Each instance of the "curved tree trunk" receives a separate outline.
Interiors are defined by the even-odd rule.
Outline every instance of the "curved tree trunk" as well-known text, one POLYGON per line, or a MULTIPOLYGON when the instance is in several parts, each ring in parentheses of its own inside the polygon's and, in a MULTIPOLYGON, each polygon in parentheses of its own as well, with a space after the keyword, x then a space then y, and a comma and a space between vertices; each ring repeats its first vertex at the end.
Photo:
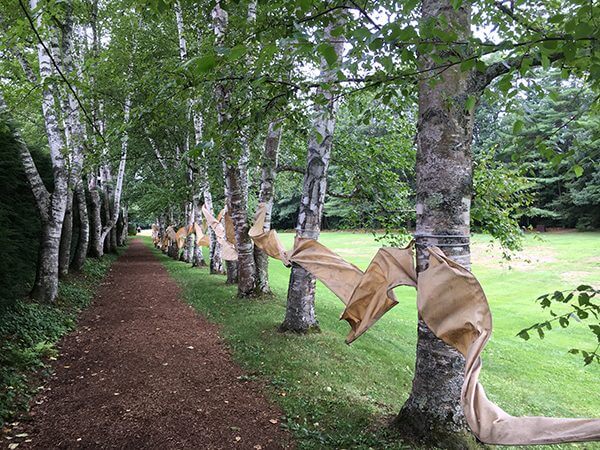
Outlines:
MULTIPOLYGON (((419 81, 419 112, 417 142, 416 190, 417 198, 416 212, 417 268, 419 273, 427 268, 427 255, 425 249, 428 245, 440 245, 446 255, 468 268, 470 264, 469 236, 472 183, 471 143, 473 128, 473 111, 466 111, 469 74, 456 65, 444 71, 432 85, 429 75, 419 81)), ((419 318, 416 366, 411 393, 395 422, 409 435, 444 448, 465 448, 472 439, 468 435, 460 400, 465 360, 460 353, 438 339, 419 318)), ((461 40, 470 38, 470 6, 467 2, 455 9, 449 0, 423 0, 422 5, 423 21, 440 18, 461 40)), ((427 69, 436 65, 430 55, 421 55, 420 60, 422 68, 427 69)))
MULTIPOLYGON (((267 231, 271 229, 271 216, 274 198, 274 186, 275 180, 279 146, 282 132, 281 120, 275 120, 269 124, 267 135, 265 140, 261 171, 261 181, 259 197, 259 202, 266 204, 266 213, 264 225, 264 230, 267 231)), ((264 294, 269 294, 271 291, 269 286, 268 273, 268 263, 269 259, 268 255, 255 245, 254 250, 254 255, 256 266, 256 285, 258 291, 264 294)))
MULTIPOLYGON (((30 154, 25 145, 21 145, 20 155, 40 212, 42 221, 42 228, 37 275, 31 295, 36 300, 46 302, 55 302, 58 293, 59 255, 60 239, 67 201, 68 181, 68 176, 65 165, 64 139, 60 129, 55 108, 55 101, 52 84, 46 81, 52 76, 51 60, 43 45, 38 43, 39 81, 42 88, 42 109, 53 169, 54 183, 54 189, 52 195, 48 195, 36 169, 30 154)), ((37 9, 37 0, 30 0, 31 11, 37 9)), ((42 14, 38 14, 36 26, 41 27, 42 23, 42 14)))
MULTIPOLYGON (((308 144, 307 166, 304 178, 302 194, 296 230, 296 236, 305 238, 318 239, 320 233, 321 221, 327 185, 327 175, 335 125, 336 103, 333 91, 320 92, 330 101, 325 105, 317 105, 308 144)), ((281 331, 304 333, 319 328, 314 309, 315 279, 311 274, 296 264, 292 264, 288 289, 286 313, 284 321, 280 327, 281 331)), ((334 48, 339 63, 343 58, 344 37, 332 37, 331 32, 343 22, 343 16, 339 15, 337 21, 328 25, 325 31, 326 38, 334 48)), ((320 79, 324 82, 332 81, 337 75, 337 70, 332 70, 326 61, 322 58, 320 79)))
POLYGON ((82 180, 77 185, 75 192, 75 196, 79 214, 79 237, 71 268, 76 271, 80 271, 83 267, 89 247, 90 225, 85 192, 82 180))

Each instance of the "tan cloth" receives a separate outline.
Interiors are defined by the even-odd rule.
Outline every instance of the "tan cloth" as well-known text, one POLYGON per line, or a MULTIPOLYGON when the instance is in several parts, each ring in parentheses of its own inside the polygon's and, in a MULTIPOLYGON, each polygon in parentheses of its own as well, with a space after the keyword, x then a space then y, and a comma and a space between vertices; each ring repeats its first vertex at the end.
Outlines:
POLYGON ((210 245, 210 240, 209 236, 206 235, 200 226, 196 223, 192 226, 194 227, 194 231, 196 238, 196 244, 199 246, 209 247, 210 245))
POLYGON ((227 261, 235 261, 239 258, 235 246, 235 240, 231 241, 227 241, 227 234, 225 228, 221 222, 221 218, 225 215, 226 222, 228 214, 223 209, 216 220, 209 210, 203 204, 202 211, 208 225, 214 232, 218 242, 221 247, 221 258, 227 261))
POLYGON ((368 329, 386 312, 398 303, 392 289, 397 286, 404 285, 416 287, 416 275, 413 262, 412 245, 404 249, 390 248, 380 248, 364 274, 357 266, 347 262, 316 240, 297 238, 292 253, 286 252, 275 230, 264 232, 264 220, 266 213, 265 204, 260 204, 256 213, 254 226, 248 232, 256 245, 269 255, 280 260, 285 264, 296 263, 314 275, 339 297, 346 306, 340 318, 349 322, 351 330, 345 342, 351 343, 368 329))
POLYGON ((441 339, 462 353, 466 360, 465 376, 461 396, 461 401, 466 419, 474 434, 485 443, 503 445, 527 445, 600 440, 600 419, 576 419, 540 417, 513 417, 488 400, 478 378, 482 366, 480 355, 491 335, 492 327, 491 312, 482 288, 471 272, 445 256, 439 248, 430 247, 429 268, 418 275, 418 284, 411 245, 404 249, 381 247, 364 273, 315 240, 297 238, 291 255, 285 251, 275 231, 263 232, 265 211, 264 205, 259 205, 254 226, 249 234, 256 245, 272 257, 279 259, 288 265, 292 262, 300 265, 320 280, 340 298, 346 306, 341 318, 348 321, 352 329, 346 340, 349 344, 372 326, 380 317, 397 303, 392 288, 402 285, 417 287, 417 299, 419 313, 430 329, 441 339))
POLYGON ((280 260, 287 266, 291 265, 286 251, 275 230, 264 231, 264 223, 266 215, 266 205, 260 204, 256 213, 254 224, 249 231, 249 235, 257 247, 258 247, 268 255, 272 257, 280 260))
POLYGON ((186 239, 188 235, 188 228, 184 227, 182 227, 177 230, 176 235, 176 241, 178 249, 182 249, 185 245, 186 239))
POLYGON ((445 256, 439 248, 433 247, 429 249, 430 256, 428 269, 418 275, 418 303, 419 313, 430 329, 441 339, 461 352, 466 358, 465 378, 462 390, 461 400, 466 419, 474 434, 482 441, 489 444, 515 445, 550 444, 567 442, 600 440, 600 419, 578 419, 539 417, 512 417, 488 399, 478 379, 482 366, 480 355, 492 333, 492 317, 486 297, 481 286, 471 272, 445 256))
POLYGON ((173 242, 176 242, 177 238, 177 235, 173 226, 168 226, 165 232, 165 234, 167 239, 173 242))
POLYGON ((155 224, 152 224, 151 228, 152 232, 151 234, 153 243, 156 246, 159 242, 160 241, 159 236, 159 226, 155 224))

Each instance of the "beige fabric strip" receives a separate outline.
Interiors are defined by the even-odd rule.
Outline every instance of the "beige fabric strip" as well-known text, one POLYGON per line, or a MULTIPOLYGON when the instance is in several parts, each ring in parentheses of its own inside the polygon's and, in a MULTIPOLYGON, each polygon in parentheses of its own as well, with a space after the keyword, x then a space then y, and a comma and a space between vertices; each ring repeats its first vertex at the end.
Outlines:
POLYGON ((485 443, 504 445, 528 445, 600 440, 600 419, 580 419, 537 417, 512 417, 488 399, 483 388, 478 380, 482 365, 480 356, 492 332, 492 317, 486 297, 480 284, 471 272, 445 256, 439 248, 433 247, 428 249, 430 254, 428 269, 419 274, 418 285, 418 308, 421 316, 431 330, 441 339, 461 352, 466 358, 465 378, 462 390, 461 400, 467 422, 476 436, 485 443))
POLYGON ((474 434, 485 443, 503 445, 528 445, 600 440, 600 419, 579 419, 536 417, 513 417, 488 400, 478 378, 482 366, 480 356, 491 334, 492 328, 491 312, 482 288, 472 273, 445 256, 439 248, 431 247, 428 269, 420 273, 417 281, 412 244, 405 249, 391 248, 380 248, 364 273, 315 240, 297 238, 292 253, 286 252, 275 231, 264 232, 265 205, 259 205, 250 235, 256 245, 272 257, 279 259, 287 265, 297 263, 318 278, 342 300, 346 306, 341 318, 349 322, 351 330, 345 342, 351 343, 375 323, 386 312, 398 303, 392 288, 403 285, 416 287, 419 313, 430 329, 441 339, 461 352, 467 358, 461 400, 466 419, 474 434))
POLYGON ((235 246, 235 240, 228 241, 227 236, 227 232, 220 219, 225 215, 225 221, 228 221, 227 217, 229 216, 224 210, 219 214, 217 219, 215 219, 211 212, 203 204, 202 208, 202 212, 206 220, 208 225, 214 232, 218 241, 221 246, 221 258, 227 261, 235 261, 239 258, 235 246))
POLYGON ((196 223, 194 223, 194 231, 196 238, 196 244, 199 246, 209 247, 210 245, 210 240, 209 236, 206 235, 200 226, 196 223))
POLYGON ((185 242, 188 234, 188 230, 186 227, 182 227, 177 230, 176 235, 176 241, 178 249, 181 249, 185 246, 185 242))

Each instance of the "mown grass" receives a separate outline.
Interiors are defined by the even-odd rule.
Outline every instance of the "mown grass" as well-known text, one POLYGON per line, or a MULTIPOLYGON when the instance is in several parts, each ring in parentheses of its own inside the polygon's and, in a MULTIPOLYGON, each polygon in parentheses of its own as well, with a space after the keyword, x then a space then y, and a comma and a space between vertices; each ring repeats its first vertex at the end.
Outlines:
MULTIPOLYGON (((224 278, 167 258, 155 250, 172 275, 182 287, 185 299, 210 320, 222 325, 222 333, 234 356, 251 375, 268 381, 271 395, 284 411, 287 425, 295 432, 299 448, 403 448, 397 437, 386 428, 386 420, 397 412, 409 394, 413 372, 416 336, 415 292, 407 288, 396 289, 400 304, 387 314, 366 334, 349 347, 343 342, 349 327, 337 319, 343 308, 341 302, 321 284, 318 288, 316 308, 322 332, 306 336, 284 335, 276 331, 284 316, 288 269, 276 261, 271 260, 270 275, 274 297, 252 300, 238 300, 234 287, 225 285, 224 278)), ((588 348, 594 344, 593 337, 582 323, 549 332, 545 340, 534 338, 526 342, 516 336, 517 331, 547 316, 533 300, 545 292, 573 288, 582 283, 600 285, 600 233, 566 233, 526 236, 524 254, 531 255, 532 262, 512 261, 513 269, 488 257, 486 236, 475 236, 475 256, 473 270, 485 289, 494 315, 494 334, 484 353, 484 367, 481 380, 490 398, 510 413, 516 415, 583 416, 600 417, 599 365, 584 366, 580 358, 566 353, 572 347, 588 348)), ((326 245, 363 269, 379 247, 370 234, 323 233, 321 240, 326 245)), ((291 246, 293 235, 283 233, 282 238, 286 246, 291 246)), ((580 444, 580 448, 600 448, 599 444, 580 444)), ((568 443, 552 448, 572 448, 568 443)))
POLYGON ((60 338, 75 327, 78 313, 89 304, 93 297, 96 288, 118 256, 110 254, 101 259, 88 259, 81 273, 70 277, 60 282, 58 299, 55 305, 39 304, 23 298, 0 307, 0 429, 6 420, 25 410, 31 397, 36 391, 40 380, 49 374, 45 365, 49 358, 57 357, 56 343, 60 338))

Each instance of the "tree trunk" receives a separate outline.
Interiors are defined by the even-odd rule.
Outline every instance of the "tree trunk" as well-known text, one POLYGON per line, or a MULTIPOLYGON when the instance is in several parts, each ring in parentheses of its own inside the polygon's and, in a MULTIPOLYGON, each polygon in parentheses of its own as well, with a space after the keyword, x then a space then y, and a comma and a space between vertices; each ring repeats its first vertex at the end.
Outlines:
POLYGON ((71 268, 76 271, 80 271, 83 267, 88 252, 90 237, 90 223, 87 206, 85 191, 83 182, 81 179, 75 190, 75 196, 79 214, 79 237, 71 268))
POLYGON ((129 224, 128 219, 128 207, 123 205, 122 210, 122 227, 119 234, 118 241, 118 246, 125 246, 127 242, 129 224))
MULTIPOLYGON (((321 221, 327 185, 327 174, 332 146, 336 111, 337 107, 333 90, 320 92, 329 102, 325 105, 317 105, 308 144, 307 166, 304 178, 302 194, 296 230, 296 236, 305 238, 318 239, 320 233, 321 221)), ((315 281, 314 276, 296 264, 292 264, 288 290, 286 313, 285 318, 279 330, 304 333, 318 328, 314 307, 315 281)), ((331 33, 333 29, 339 27, 343 22, 343 16, 339 15, 336 21, 328 25, 325 31, 325 37, 334 48, 338 63, 342 61, 344 41, 343 37, 333 37, 331 33)), ((333 70, 322 57, 320 78, 324 83, 331 82, 337 75, 337 70, 333 70)))
MULTIPOLYGON (((102 231, 101 239, 105 241, 110 232, 110 250, 116 252, 117 241, 116 230, 115 226, 120 212, 120 204, 126 165, 129 140, 128 131, 124 130, 121 142, 121 154, 114 191, 112 202, 108 201, 109 208, 108 221, 102 231)), ((124 109, 124 122, 126 126, 129 124, 131 105, 131 94, 128 94, 125 100, 124 109)))
POLYGON ((96 173, 91 173, 89 176, 88 188, 90 200, 90 236, 89 255, 95 258, 99 258, 103 256, 103 242, 101 238, 102 227, 101 210, 101 200, 99 191, 97 185, 96 173))
MULTIPOLYGON (((427 268, 427 245, 439 245, 446 255, 468 268, 470 264, 469 242, 472 177, 471 143, 473 128, 473 111, 466 111, 470 72, 462 72, 459 65, 454 65, 441 73, 432 85, 429 71, 419 82, 419 112, 417 142, 416 191, 416 211, 417 269, 419 273, 427 268)), ((396 420, 397 425, 409 436, 443 448, 466 448, 472 440, 468 433, 460 401, 464 367, 464 359, 460 353, 436 337, 419 318, 415 374, 411 393, 396 420)), ((422 5, 423 22, 441 17, 447 29, 456 33, 461 41, 470 38, 470 4, 464 3, 455 10, 449 0, 423 0, 422 5)), ((420 56, 421 67, 426 70, 438 65, 429 54, 420 56)))
MULTIPOLYGON (((249 297, 255 295, 255 268, 253 250, 253 244, 248 234, 247 205, 247 174, 245 169, 248 149, 247 142, 225 137, 225 143, 222 149, 227 208, 234 224, 236 247, 238 254, 237 264, 227 263, 228 282, 232 280, 234 273, 234 266, 237 266, 238 297, 249 297)), ((224 83, 219 83, 216 90, 218 121, 223 130, 227 130, 228 126, 232 119, 229 109, 230 88, 224 83)), ((216 39, 216 45, 223 45, 228 21, 228 15, 218 2, 213 11, 214 27, 216 39)))
MULTIPOLYGON (((274 187, 279 147, 282 131, 281 120, 275 120, 269 124, 264 146, 264 152, 262 160, 261 175, 261 181, 259 197, 259 202, 266 204, 266 212, 264 226, 264 230, 267 231, 271 229, 271 216, 274 198, 274 187)), ((254 248, 254 254, 256 266, 256 278, 257 290, 264 294, 269 294, 271 291, 269 286, 268 273, 269 256, 256 246, 254 248)))
MULTIPOLYGON (((40 85, 44 86, 42 90, 42 109, 49 146, 53 169, 54 183, 54 190, 48 202, 48 197, 36 199, 42 216, 42 230, 37 274, 31 296, 39 301, 55 302, 58 292, 58 279, 59 269, 58 265, 60 238, 67 202, 68 178, 65 166, 65 147, 55 108, 55 101, 52 89, 52 84, 46 81, 52 76, 51 60, 43 45, 39 42, 38 51, 40 85)), ((26 172, 29 171, 28 178, 35 196, 38 185, 36 178, 32 171, 37 171, 24 144, 21 155, 26 172)), ((37 9, 37 0, 30 0, 31 11, 37 9)), ((42 27, 42 14, 38 13, 37 22, 38 27, 42 27)))
MULTIPOLYGON (((71 252, 73 240, 73 202, 75 191, 80 183, 84 160, 84 152, 85 132, 81 121, 80 106, 72 89, 66 89, 66 101, 64 105, 67 143, 70 148, 70 163, 69 183, 70 187, 67 200, 67 208, 63 225, 59 266, 61 276, 67 275, 71 262, 71 252)), ((72 16, 73 8, 72 2, 68 1, 66 9, 67 13, 62 25, 62 69, 67 76, 76 77, 78 73, 75 69, 74 57, 75 53, 73 36, 74 32, 72 16)))
MULTIPOLYGON (((193 237, 192 248, 192 267, 202 267, 206 266, 201 246, 197 244, 198 236, 194 233, 193 237)), ((199 196, 195 194, 193 201, 193 214, 192 225, 196 225, 202 228, 202 223, 201 202, 199 196)))
POLYGON ((66 209, 61 232, 61 240, 59 252, 59 276, 62 277, 68 275, 71 262, 71 251, 73 240, 73 197, 74 197, 72 189, 68 189, 66 209))

